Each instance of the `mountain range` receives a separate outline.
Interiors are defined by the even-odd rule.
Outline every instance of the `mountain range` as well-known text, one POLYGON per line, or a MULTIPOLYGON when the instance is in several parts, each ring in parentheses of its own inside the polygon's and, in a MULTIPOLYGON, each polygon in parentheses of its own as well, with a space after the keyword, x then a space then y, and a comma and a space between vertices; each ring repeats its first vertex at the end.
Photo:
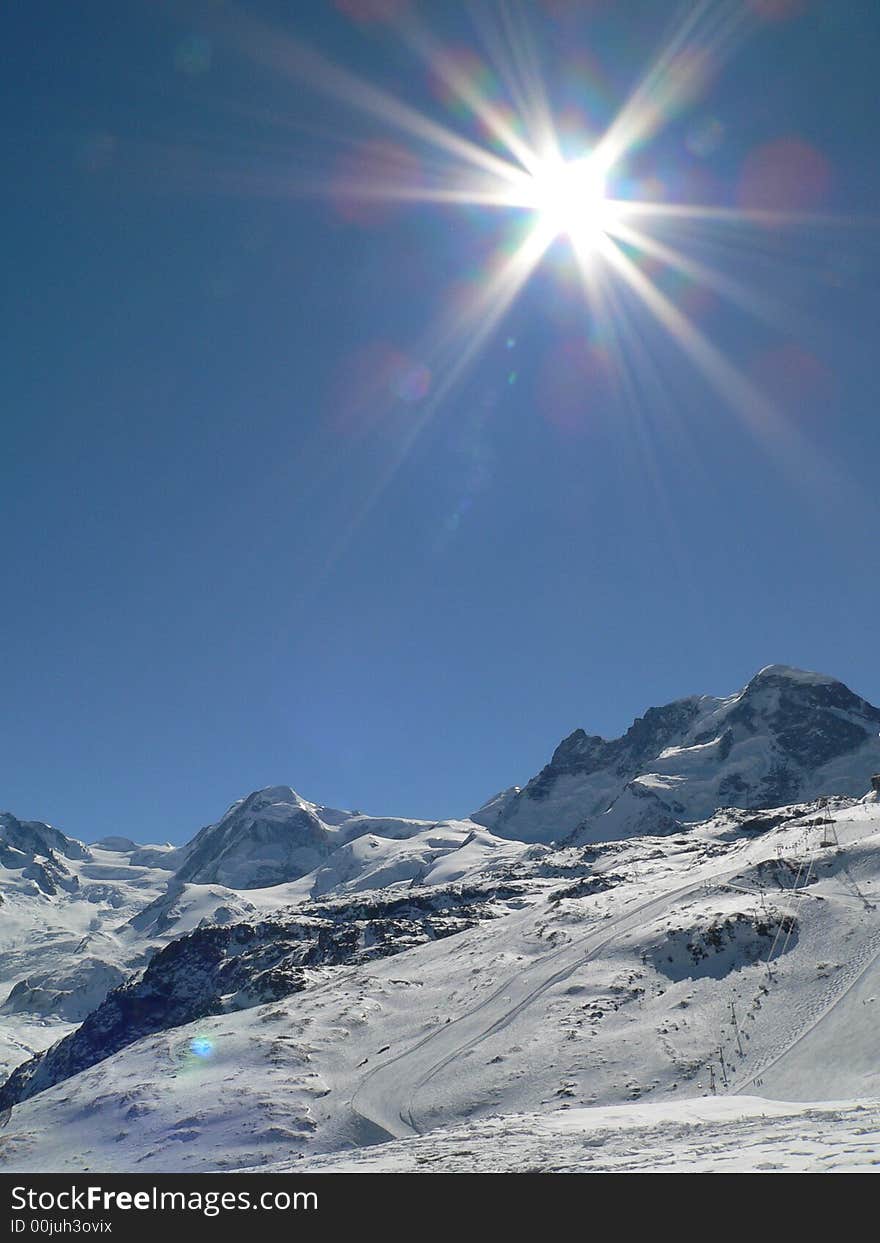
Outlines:
MULTIPOLYGON (((41 1129, 9 1129, 30 1111, 64 1127, 65 1102, 144 1075, 143 1050, 159 1042, 188 1084, 218 1063, 191 1050, 201 1028, 240 1015, 229 1030, 263 1048, 254 1028, 283 1005, 307 1060, 321 1061, 320 1091, 298 1071, 296 1095, 309 1125, 280 1129, 300 1155, 451 1124, 491 1108, 540 1111, 573 1095, 589 1104, 621 1102, 646 1089, 648 1071, 627 1078, 624 1046, 633 1066, 652 1066, 657 1091, 706 1092, 706 1061, 671 1053, 675 1076, 662 1071, 643 1045, 665 1027, 662 1044, 676 1045, 670 997, 678 991, 702 1034, 716 1019, 712 980, 749 981, 767 954, 798 964, 787 1005, 813 994, 824 920, 869 949, 877 932, 871 888, 877 878, 870 841, 880 828, 871 778, 880 771, 880 711, 832 677, 772 664, 728 697, 692 696, 649 710, 619 738, 609 740, 575 729, 536 776, 495 796, 465 820, 430 821, 372 816, 309 802, 288 786, 267 787, 239 800, 183 846, 137 844, 120 833, 86 845, 43 823, 0 814, 0 1082, 0 1110, 13 1110, 0 1140, 0 1160, 51 1160, 41 1129), (588 1031, 593 1052, 585 1061, 566 1048, 549 1070, 535 1071, 528 1052, 536 1040, 557 1041, 532 1003, 545 995, 570 1016, 563 1024, 574 1044, 588 1031), (399 1081, 374 1064, 381 1030, 391 1042, 395 1012, 412 1050, 401 1054, 412 1114, 388 1112, 399 1081), (519 1033, 519 1053, 503 1052, 475 1079, 460 1060, 508 1025, 519 1033), (815 861, 819 825, 851 839, 860 862, 828 859, 824 879, 815 861), (415 1114, 412 1093, 449 1082, 430 1112, 415 1114), (605 1043, 621 1008, 635 1022, 619 1049, 605 1043), (362 1049, 366 1071, 346 1056, 341 1080, 333 1069, 344 1029, 348 1049, 362 1049), (619 961, 606 961, 601 929, 614 930, 619 961), (563 1087, 542 1098, 563 1062, 570 1067, 563 1087), (423 1042, 449 1052, 427 1060, 417 1052, 423 1042), (766 898, 790 892, 798 897, 793 908, 766 898), (801 894, 823 900, 806 915, 801 894)), ((220 1128, 210 1169, 246 1155, 243 1135, 220 1128)), ((157 1168, 176 1168, 180 1149, 158 1140, 157 1168)), ((135 1136, 125 1159, 146 1159, 135 1136)), ((786 1007, 767 1039, 778 1039, 786 1007)), ((145 1103, 136 1092, 122 1113, 145 1103)))

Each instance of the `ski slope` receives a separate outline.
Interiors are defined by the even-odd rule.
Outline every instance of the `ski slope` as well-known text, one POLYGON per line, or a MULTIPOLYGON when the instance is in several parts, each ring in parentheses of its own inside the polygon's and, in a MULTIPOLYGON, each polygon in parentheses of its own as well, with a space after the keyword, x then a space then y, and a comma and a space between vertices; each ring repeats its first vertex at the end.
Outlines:
MULTIPOLYGON (((880 999, 880 934, 875 854, 880 843, 871 840, 875 820, 872 802, 863 805, 869 833, 862 837, 860 817, 837 820, 836 829, 841 849, 828 848, 845 862, 842 871, 853 894, 854 904, 863 908, 865 932, 860 936, 853 927, 843 940, 850 943, 850 952, 838 964, 819 993, 794 1004, 788 1024, 780 1029, 775 1044, 735 1082, 730 1091, 741 1092, 759 1085, 762 1093, 782 1099, 798 1099, 805 1082, 814 1081, 816 1100, 880 1093, 878 1018, 880 999), (858 842, 864 842, 868 849, 856 852, 852 862, 845 861, 858 842), (863 883, 852 873, 857 870, 863 883)), ((818 851, 808 857, 812 868, 818 851)))
POLYGON ((707 866, 690 883, 645 902, 636 902, 595 933, 549 954, 505 981, 494 993, 464 1014, 423 1038, 411 1049, 384 1062, 363 1079, 351 1101, 352 1110, 392 1138, 421 1133, 417 1105, 419 1098, 437 1091, 436 1082, 446 1073, 454 1073, 458 1060, 519 1019, 549 991, 585 967, 617 937, 663 911, 670 904, 701 889, 709 880, 720 880, 737 872, 728 865, 723 871, 707 866))

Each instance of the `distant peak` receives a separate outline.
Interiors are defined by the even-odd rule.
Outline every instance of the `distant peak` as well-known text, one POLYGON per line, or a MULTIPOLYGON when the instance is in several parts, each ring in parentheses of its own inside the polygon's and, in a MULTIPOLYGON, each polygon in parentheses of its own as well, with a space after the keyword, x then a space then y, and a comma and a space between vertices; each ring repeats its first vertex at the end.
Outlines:
POLYGON ((128 853, 136 851, 140 849, 139 845, 127 837, 115 835, 108 835, 95 842, 91 843, 94 847, 120 853, 128 853))
POLYGON ((282 785, 265 787, 254 791, 232 803, 224 814, 223 820, 237 812, 246 811, 252 812, 271 806, 288 806, 292 805, 301 809, 313 806, 300 796, 291 786, 282 785))
POLYGON ((791 682, 816 685, 833 685, 837 680, 831 676, 782 664, 771 664, 763 668, 750 680, 749 685, 777 679, 784 679, 791 682))
POLYGON ((305 802, 291 786, 284 785, 264 787, 254 792, 248 798, 253 799, 259 798, 272 803, 293 803, 297 804, 305 802))

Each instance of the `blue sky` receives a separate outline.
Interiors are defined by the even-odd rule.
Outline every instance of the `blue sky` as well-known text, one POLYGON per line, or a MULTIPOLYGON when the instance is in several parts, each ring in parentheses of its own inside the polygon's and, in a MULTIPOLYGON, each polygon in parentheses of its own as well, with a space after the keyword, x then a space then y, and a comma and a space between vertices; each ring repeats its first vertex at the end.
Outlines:
MULTIPOLYGON (((145 840, 183 840, 253 787, 287 782, 314 801, 424 818, 466 814, 502 786, 527 780, 574 727, 615 736, 649 705, 692 693, 730 693, 767 662, 829 671, 880 703, 877 639, 878 283, 876 54, 880 15, 876 5, 779 0, 714 6, 684 48, 705 72, 700 85, 609 171, 609 191, 622 198, 729 209, 727 218, 645 217, 645 231, 691 260, 685 273, 630 244, 625 257, 717 351, 724 377, 704 368, 622 275, 606 270, 608 299, 586 299, 569 240, 560 237, 452 383, 474 335, 473 304, 535 222, 528 209, 374 198, 363 186, 445 184, 455 160, 360 102, 327 71, 303 77, 302 44, 454 133, 490 149, 485 128, 406 42, 406 31, 427 30, 484 98, 512 109, 493 7, 385 1, 221 4, 16 1, 3 14, 8 60, 0 141, 5 171, 2 522, 2 805, 89 840, 117 831, 145 840), (724 296, 731 281, 759 306, 755 316, 724 296), (714 40, 717 15, 731 14, 731 39, 714 40), (695 262, 716 273, 715 289, 695 275, 695 262), (453 326, 438 349, 437 323, 453 326)), ((693 4, 536 1, 523 7, 536 62, 569 159, 590 151, 693 4)))

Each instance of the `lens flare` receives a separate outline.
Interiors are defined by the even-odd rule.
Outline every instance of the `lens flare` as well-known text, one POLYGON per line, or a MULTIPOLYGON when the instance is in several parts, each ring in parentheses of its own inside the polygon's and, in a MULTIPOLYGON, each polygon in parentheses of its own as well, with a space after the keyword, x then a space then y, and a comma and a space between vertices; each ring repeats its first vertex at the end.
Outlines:
POLYGON ((209 1058, 213 1055, 214 1049, 214 1042, 208 1037, 201 1036, 192 1038, 189 1047, 191 1053, 196 1057, 204 1060, 209 1058))
MULTIPOLYGON (((782 463, 804 465, 809 455, 791 425, 767 395, 712 338, 703 324, 715 306, 774 326, 793 313, 760 288, 752 289, 733 261, 752 237, 777 240, 785 227, 815 233, 846 223, 821 209, 834 179, 825 154, 796 136, 784 137, 745 156, 736 186, 722 185, 711 158, 725 140, 725 125, 706 110, 705 92, 724 64, 760 24, 800 13, 805 0, 699 0, 674 22, 626 96, 614 98, 620 74, 583 46, 566 49, 548 82, 547 59, 533 37, 526 4, 470 5, 477 49, 444 45, 406 0, 335 0, 336 10, 358 21, 394 21, 395 34, 428 72, 429 92, 444 111, 435 116, 327 57, 284 30, 233 5, 214 6, 213 39, 349 114, 356 125, 315 124, 315 133, 342 152, 334 167, 324 151, 316 166, 292 167, 285 142, 282 170, 268 188, 329 200, 344 220, 362 227, 388 224, 387 211, 432 207, 422 215, 426 229, 457 210, 470 225, 446 292, 421 335, 349 385, 336 417, 354 430, 394 425, 392 454, 328 553, 322 574, 327 575, 439 409, 486 349, 520 294, 546 261, 557 285, 546 312, 560 330, 591 342, 553 354, 539 378, 565 426, 578 426, 589 417, 589 397, 612 382, 639 420, 656 405, 657 371, 644 331, 668 338, 739 419, 782 463), (672 147, 655 142, 676 123, 672 147), (574 334, 573 315, 585 329, 574 334)), ((508 387, 530 381, 524 361, 498 376, 508 387)), ((592 5, 544 0, 546 11, 588 10, 592 5)), ((454 226, 439 236, 452 247, 458 240, 454 226)), ((387 279, 406 280, 406 262, 387 279)), ((771 379, 792 368, 770 366, 771 379)))

